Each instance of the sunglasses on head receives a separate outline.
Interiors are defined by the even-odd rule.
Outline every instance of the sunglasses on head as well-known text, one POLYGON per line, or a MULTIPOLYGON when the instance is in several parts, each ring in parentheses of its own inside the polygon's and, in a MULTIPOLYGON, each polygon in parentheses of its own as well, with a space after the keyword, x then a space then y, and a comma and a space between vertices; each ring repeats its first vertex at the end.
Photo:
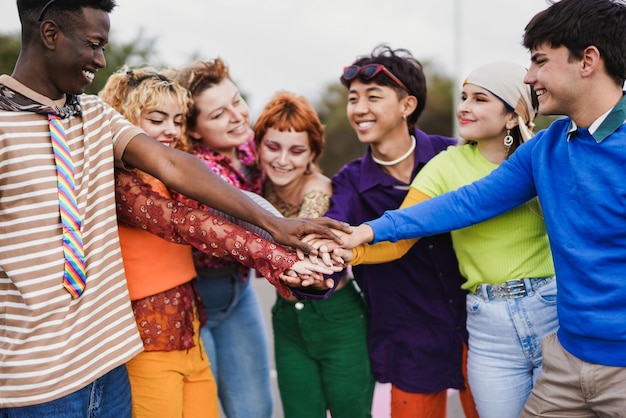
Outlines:
POLYGON ((343 71, 343 79, 346 81, 351 81, 359 77, 360 77, 364 80, 371 80, 378 74, 382 72, 386 75, 400 87, 410 94, 408 88, 393 74, 382 64, 368 64, 363 66, 353 65, 345 67, 343 71))

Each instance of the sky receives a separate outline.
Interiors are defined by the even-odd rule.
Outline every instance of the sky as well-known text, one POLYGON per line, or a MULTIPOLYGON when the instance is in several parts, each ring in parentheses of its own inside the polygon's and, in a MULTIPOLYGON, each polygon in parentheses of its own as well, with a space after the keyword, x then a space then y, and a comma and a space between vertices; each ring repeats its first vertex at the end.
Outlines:
MULTIPOLYGON (((154 39, 159 60, 170 66, 179 67, 192 61, 194 57, 205 59, 220 57, 229 64, 231 75, 247 98, 254 117, 277 90, 289 90, 305 96, 314 103, 319 100, 327 85, 337 81, 344 66, 349 65, 359 56, 370 53, 377 44, 386 43, 393 48, 406 48, 423 63, 429 62, 429 69, 455 78, 459 87, 464 76, 477 66, 493 61, 506 60, 529 66, 529 54, 521 45, 522 30, 534 15, 549 6, 546 0, 261 0, 226 0, 218 1, 196 0, 117 0, 118 5, 111 14, 110 42, 133 40, 141 32, 145 38, 154 39)), ((2 0, 0 7, 0 32, 18 31, 20 27, 14 0, 2 0)))

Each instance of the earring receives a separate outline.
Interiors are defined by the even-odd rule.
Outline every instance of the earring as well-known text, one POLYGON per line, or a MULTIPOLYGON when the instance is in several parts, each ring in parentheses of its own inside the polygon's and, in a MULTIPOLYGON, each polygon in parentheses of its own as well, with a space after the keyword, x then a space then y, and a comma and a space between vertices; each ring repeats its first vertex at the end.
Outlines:
POLYGON ((310 161, 307 165, 306 169, 304 173, 305 174, 312 174, 314 170, 313 169, 313 165, 310 161))
POLYGON ((403 114, 402 116, 403 120, 405 120, 406 122, 407 118, 406 114, 403 114))
POLYGON ((513 145, 514 139, 511 135, 510 133, 511 133, 510 129, 507 129, 507 134, 504 138, 503 143, 506 149, 506 151, 507 155, 508 155, 510 147, 513 145))

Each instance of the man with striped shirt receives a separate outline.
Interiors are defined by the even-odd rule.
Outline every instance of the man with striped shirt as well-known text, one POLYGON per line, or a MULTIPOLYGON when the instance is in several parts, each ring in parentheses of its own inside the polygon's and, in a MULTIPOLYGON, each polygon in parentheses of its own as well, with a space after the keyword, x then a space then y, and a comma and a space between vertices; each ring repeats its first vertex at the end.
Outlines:
POLYGON ((110 26, 109 13, 115 6, 115 0, 17 0, 22 29, 22 49, 12 76, 0 75, 0 229, 2 233, 0 248, 0 417, 28 416, 63 417, 130 417, 130 393, 124 363, 143 350, 128 297, 118 238, 114 192, 113 165, 138 168, 159 178, 170 187, 224 212, 260 226, 270 232, 278 242, 308 250, 298 238, 308 231, 331 234, 327 226, 343 229, 341 225, 326 219, 319 222, 277 219, 215 175, 193 156, 162 145, 150 138, 95 96, 80 95, 99 69, 105 67, 104 51, 110 26), (48 113, 60 116, 66 133, 75 173, 75 189, 81 221, 86 271, 86 289, 76 300, 63 287, 64 260, 57 188, 57 176, 48 127, 48 113))

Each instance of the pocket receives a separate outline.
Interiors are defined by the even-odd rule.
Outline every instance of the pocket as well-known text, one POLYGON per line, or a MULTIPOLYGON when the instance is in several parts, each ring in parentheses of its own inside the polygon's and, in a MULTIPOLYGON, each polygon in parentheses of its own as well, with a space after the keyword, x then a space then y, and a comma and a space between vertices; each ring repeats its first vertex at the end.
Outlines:
POLYGON ((552 280, 551 282, 537 289, 535 289, 535 293, 538 299, 543 303, 549 306, 553 306, 556 305, 557 295, 557 287, 556 280, 552 280))
POLYGON ((466 297, 466 310, 468 315, 475 315, 479 314, 485 302, 482 298, 472 293, 468 293, 466 297))
POLYGON ((287 312, 292 312, 295 308, 293 302, 288 301, 281 297, 282 296, 277 295, 276 300, 274 304, 271 308, 272 315, 281 315, 287 312))
POLYGON ((347 322, 355 320, 364 320, 368 318, 368 314, 362 297, 352 285, 348 285, 334 293, 328 299, 311 302, 312 308, 325 320, 331 322, 347 322))

